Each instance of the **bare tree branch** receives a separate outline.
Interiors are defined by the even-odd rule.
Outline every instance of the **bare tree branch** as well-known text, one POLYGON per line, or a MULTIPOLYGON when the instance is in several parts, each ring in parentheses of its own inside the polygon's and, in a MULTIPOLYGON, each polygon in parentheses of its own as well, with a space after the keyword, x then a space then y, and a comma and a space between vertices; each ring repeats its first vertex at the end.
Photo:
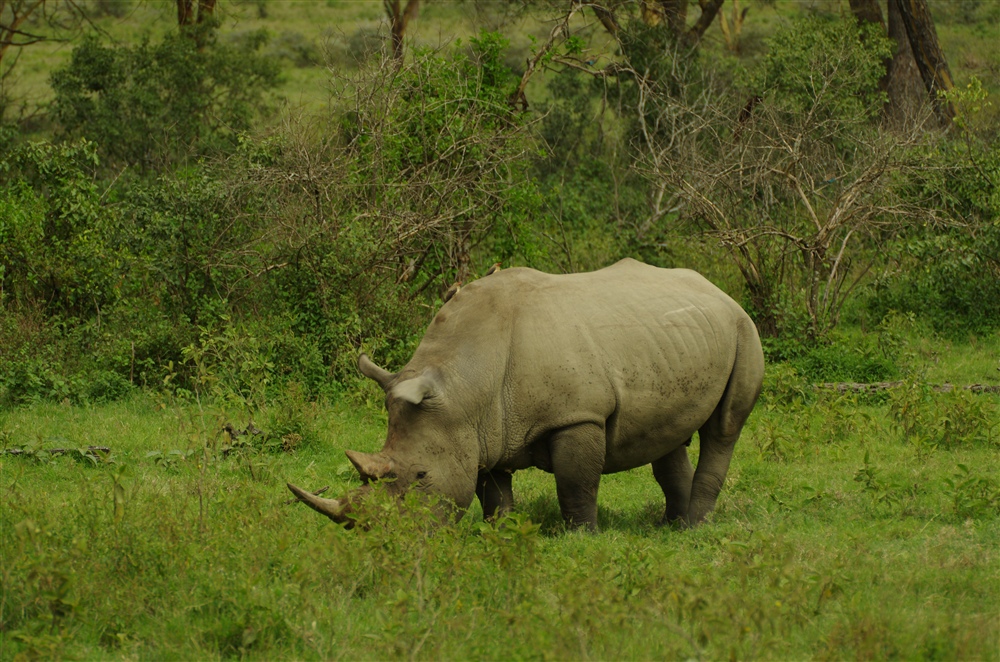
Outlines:
POLYGON ((527 61, 526 69, 515 91, 510 98, 510 106, 515 107, 520 106, 521 110, 525 110, 529 107, 525 92, 525 88, 538 67, 555 45, 558 40, 563 39, 568 35, 568 28, 570 20, 582 6, 574 1, 569 10, 556 24, 552 29, 547 40, 531 59, 527 61))

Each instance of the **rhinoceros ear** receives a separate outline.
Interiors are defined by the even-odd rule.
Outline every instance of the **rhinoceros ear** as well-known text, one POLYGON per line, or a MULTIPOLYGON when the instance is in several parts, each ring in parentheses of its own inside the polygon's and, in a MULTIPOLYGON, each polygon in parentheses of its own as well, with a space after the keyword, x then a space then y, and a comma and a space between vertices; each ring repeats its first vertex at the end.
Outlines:
POLYGON ((373 363, 365 353, 359 355, 358 366, 360 372, 367 377, 377 382, 384 391, 387 389, 389 382, 396 376, 373 363))
POLYGON ((392 395, 397 398, 418 406, 425 399, 436 393, 436 386, 433 377, 425 373, 416 377, 400 382, 393 387, 391 391, 392 395))
POLYGON ((380 453, 372 454, 346 450, 345 452, 348 458, 358 471, 364 483, 386 477, 393 472, 393 462, 380 453))

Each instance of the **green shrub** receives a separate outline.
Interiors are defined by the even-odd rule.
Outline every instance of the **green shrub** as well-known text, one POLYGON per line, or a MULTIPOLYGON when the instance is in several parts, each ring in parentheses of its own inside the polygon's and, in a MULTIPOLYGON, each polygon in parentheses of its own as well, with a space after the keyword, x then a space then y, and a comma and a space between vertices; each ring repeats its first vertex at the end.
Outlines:
POLYGON ((809 382, 880 382, 894 379, 910 370, 910 357, 905 350, 905 342, 902 334, 914 323, 908 317, 892 313, 871 333, 832 333, 826 338, 810 341, 804 333, 800 335, 791 334, 762 339, 766 357, 776 363, 787 362, 801 378, 809 382))
POLYGON ((278 84, 277 62, 258 53, 268 39, 265 32, 252 33, 233 43, 218 43, 211 32, 204 44, 183 34, 173 33, 157 44, 147 40, 136 46, 107 46, 91 35, 73 50, 69 64, 53 73, 51 82, 55 96, 52 112, 68 137, 84 136, 99 143, 109 166, 132 165, 144 170, 159 169, 197 155, 235 148, 237 133, 248 129, 254 116, 265 108, 265 92, 278 84))
POLYGON ((4 302, 16 306, 42 305, 49 314, 86 318, 99 315, 101 308, 113 305, 119 296, 117 288, 124 268, 122 250, 109 239, 108 232, 115 222, 115 216, 102 206, 100 191, 91 174, 98 162, 95 144, 85 141, 69 144, 30 143, 18 146, 0 158, 0 294, 4 302))
POLYGON ((806 350, 791 362, 803 376, 810 380, 818 382, 876 382, 885 381, 898 375, 897 366, 892 359, 864 347, 858 347, 840 343, 817 345, 806 350))
POLYGON ((947 223, 943 226, 929 223, 915 225, 896 242, 893 254, 895 267, 874 284, 869 302, 870 311, 879 318, 891 310, 913 312, 929 322, 938 332, 953 338, 973 333, 987 333, 1000 327, 1000 136, 984 112, 991 104, 981 82, 974 77, 969 84, 947 94, 958 110, 955 129, 930 146, 933 167, 921 169, 906 186, 908 198, 926 200, 947 223))
MULTIPOLYGON (((832 122, 826 126, 832 130, 843 128, 846 119, 850 129, 858 119, 879 116, 885 96, 878 83, 885 73, 885 61, 892 53, 891 42, 870 23, 856 24, 852 19, 826 20, 816 17, 806 17, 783 29, 777 30, 768 43, 768 52, 751 74, 750 88, 761 94, 774 94, 782 112, 792 114, 812 113, 821 122, 832 122)), ((836 132, 828 138, 837 139, 836 132)))
POLYGON ((928 322, 939 333, 952 339, 965 339, 970 334, 984 334, 1000 328, 1000 218, 990 223, 982 224, 975 233, 964 230, 927 231, 922 237, 913 237, 901 246, 900 268, 874 283, 868 303, 871 316, 882 316, 892 310, 912 312, 928 322))

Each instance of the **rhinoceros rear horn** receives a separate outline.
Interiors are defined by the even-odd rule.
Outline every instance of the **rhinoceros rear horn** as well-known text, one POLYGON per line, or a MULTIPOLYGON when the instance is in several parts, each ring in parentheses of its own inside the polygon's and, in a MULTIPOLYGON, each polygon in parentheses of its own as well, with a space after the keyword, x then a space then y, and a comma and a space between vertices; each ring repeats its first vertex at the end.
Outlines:
POLYGON ((383 390, 387 390, 389 382, 393 379, 395 375, 380 367, 373 363, 365 353, 359 355, 358 366, 360 372, 367 377, 377 382, 383 390))
POLYGON ((385 477, 392 472, 392 462, 387 458, 381 454, 372 454, 346 450, 345 452, 348 458, 358 471, 363 481, 367 482, 371 480, 376 480, 385 477))

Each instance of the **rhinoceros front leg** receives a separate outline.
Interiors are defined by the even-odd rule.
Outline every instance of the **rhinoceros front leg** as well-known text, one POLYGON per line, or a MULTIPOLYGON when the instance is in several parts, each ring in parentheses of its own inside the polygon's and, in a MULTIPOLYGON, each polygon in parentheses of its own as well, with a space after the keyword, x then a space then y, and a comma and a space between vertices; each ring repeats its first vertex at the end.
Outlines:
POLYGON ((512 473, 498 469, 494 471, 480 471, 478 475, 476 494, 481 503, 485 521, 492 521, 508 513, 513 506, 512 473))
POLYGON ((654 476, 664 493, 666 500, 666 509, 663 517, 662 524, 669 524, 686 525, 688 516, 694 470, 688 457, 687 444, 683 444, 668 454, 652 463, 653 472, 654 476))
POLYGON ((595 531, 597 527, 597 494, 604 465, 606 442, 605 432, 602 426, 589 423, 574 426, 560 430, 553 435, 549 443, 552 470, 556 481, 557 495, 563 519, 570 528, 585 527, 595 531))

